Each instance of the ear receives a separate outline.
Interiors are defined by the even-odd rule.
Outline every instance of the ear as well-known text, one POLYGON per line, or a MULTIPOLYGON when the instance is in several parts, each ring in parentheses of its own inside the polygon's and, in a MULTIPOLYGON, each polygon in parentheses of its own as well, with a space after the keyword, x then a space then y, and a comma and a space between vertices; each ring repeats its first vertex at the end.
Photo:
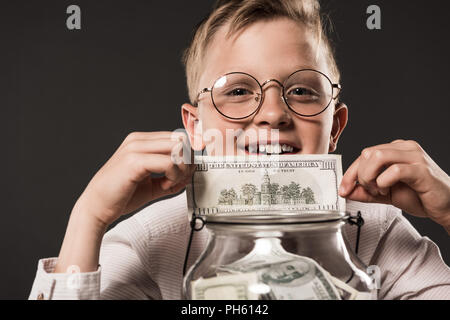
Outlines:
POLYGON ((344 103, 340 102, 335 106, 335 111, 333 117, 333 123, 331 133, 330 135, 329 152, 333 152, 336 150, 338 141, 339 138, 347 124, 348 120, 348 108, 344 103))
POLYGON ((205 148, 205 144, 203 143, 202 134, 201 120, 199 120, 198 115, 198 108, 191 105, 192 104, 184 103, 181 108, 182 118, 183 124, 188 134, 191 146, 193 150, 200 151, 205 148))

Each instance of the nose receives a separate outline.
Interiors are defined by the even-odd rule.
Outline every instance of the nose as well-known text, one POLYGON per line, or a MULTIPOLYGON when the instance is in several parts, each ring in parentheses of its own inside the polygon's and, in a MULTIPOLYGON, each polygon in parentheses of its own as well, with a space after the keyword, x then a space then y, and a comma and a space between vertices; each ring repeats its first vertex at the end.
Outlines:
POLYGON ((282 84, 278 80, 273 79, 265 81, 262 85, 263 91, 261 105, 253 120, 258 126, 279 129, 289 126, 292 120, 289 110, 283 99, 282 92, 282 84))

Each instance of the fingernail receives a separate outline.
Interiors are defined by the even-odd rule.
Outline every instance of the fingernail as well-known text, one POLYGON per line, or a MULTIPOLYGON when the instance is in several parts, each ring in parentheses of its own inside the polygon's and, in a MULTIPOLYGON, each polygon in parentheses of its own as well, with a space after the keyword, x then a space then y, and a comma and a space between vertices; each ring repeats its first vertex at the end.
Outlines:
POLYGON ((341 185, 339 189, 339 195, 340 195, 342 196, 346 194, 346 190, 347 191, 345 186, 341 185))

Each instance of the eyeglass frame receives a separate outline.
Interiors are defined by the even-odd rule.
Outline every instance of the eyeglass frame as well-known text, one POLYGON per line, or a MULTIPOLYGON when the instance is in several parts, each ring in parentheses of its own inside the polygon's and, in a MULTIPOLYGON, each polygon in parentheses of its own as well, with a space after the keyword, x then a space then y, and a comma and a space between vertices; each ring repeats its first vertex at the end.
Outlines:
POLYGON ((324 112, 328 108, 331 103, 331 101, 337 99, 340 94, 342 90, 342 85, 339 83, 333 83, 327 75, 320 71, 314 69, 310 69, 300 69, 293 72, 289 75, 283 83, 276 79, 269 79, 265 81, 261 84, 255 77, 247 73, 237 71, 224 74, 214 81, 213 85, 209 88, 203 88, 197 95, 194 104, 195 107, 198 107, 199 97, 202 93, 210 92, 211 100, 216 110, 223 116, 229 119, 236 120, 241 120, 250 117, 256 113, 261 107, 263 101, 264 93, 263 87, 268 83, 273 81, 279 84, 282 90, 282 98, 285 103, 289 109, 296 114, 303 117, 313 117, 318 115, 324 112), (261 96, 258 107, 250 114, 246 116, 237 118, 231 117, 224 114, 219 110, 214 101, 213 94, 213 89, 218 80, 226 76, 233 74, 242 74, 246 75, 250 77, 256 81, 260 88, 261 96), (328 103, 323 110, 315 114, 311 115, 304 115, 297 112, 289 105, 285 96, 285 86, 284 86, 291 76, 302 71, 311 71, 316 72, 324 76, 328 80, 331 85, 332 89, 332 97, 328 103), (339 89, 338 93, 334 96, 333 93, 334 89, 339 89))

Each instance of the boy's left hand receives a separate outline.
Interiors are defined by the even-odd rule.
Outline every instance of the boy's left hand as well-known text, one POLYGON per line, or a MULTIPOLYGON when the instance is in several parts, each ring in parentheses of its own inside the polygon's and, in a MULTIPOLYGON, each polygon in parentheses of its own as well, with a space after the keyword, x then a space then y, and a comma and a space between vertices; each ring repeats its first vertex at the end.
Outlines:
POLYGON ((410 214, 421 217, 428 217, 440 224, 450 233, 450 178, 428 155, 416 141, 396 140, 390 143, 375 146, 364 149, 361 154, 348 169, 343 177, 339 191, 339 195, 352 200, 364 202, 373 202, 391 204, 410 214))

